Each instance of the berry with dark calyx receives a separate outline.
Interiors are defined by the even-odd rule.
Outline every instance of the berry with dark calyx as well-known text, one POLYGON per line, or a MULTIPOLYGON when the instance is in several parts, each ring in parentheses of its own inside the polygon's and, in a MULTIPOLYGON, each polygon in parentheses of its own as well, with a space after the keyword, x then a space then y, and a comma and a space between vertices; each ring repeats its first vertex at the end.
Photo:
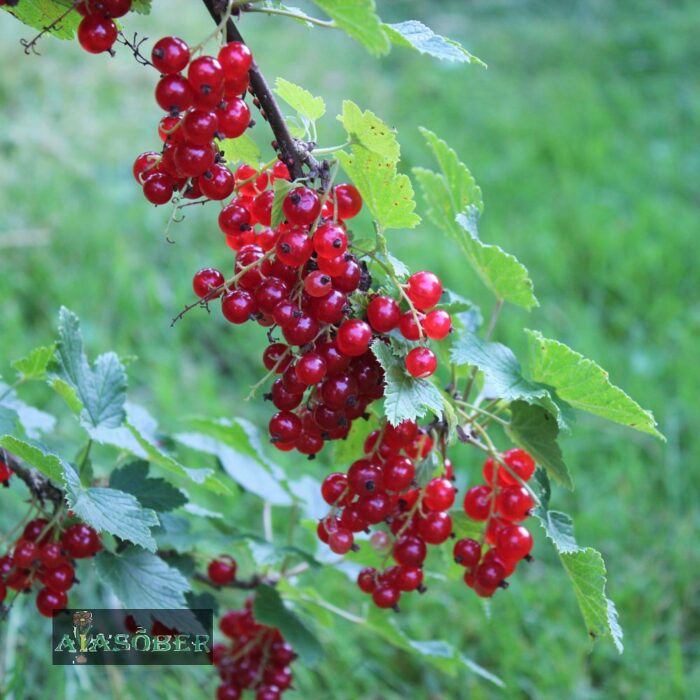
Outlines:
POLYGON ((360 266, 356 261, 352 260, 345 260, 341 269, 337 274, 330 272, 329 273, 333 279, 333 285, 335 289, 349 294, 357 289, 360 283, 362 276, 362 270, 360 266))
POLYGON ((81 21, 78 27, 77 34, 78 40, 83 49, 88 52, 93 54, 97 54, 109 51, 117 40, 118 32, 117 27, 113 21, 103 15, 97 14, 85 16, 81 21))
POLYGON ((151 55, 151 60, 156 70, 165 75, 173 75, 179 73, 187 67, 190 59, 190 51, 188 45, 182 40, 173 36, 161 38, 154 46, 151 55))
POLYGON ((301 432, 301 421, 297 416, 289 411, 281 411, 272 416, 269 423, 269 431, 272 438, 282 442, 289 442, 295 440, 301 432))
POLYGON ((472 519, 478 521, 483 521, 487 520, 491 511, 492 490, 489 486, 483 485, 479 485, 471 488, 465 494, 463 505, 466 515, 472 519))
POLYGON ((476 566, 481 561, 481 546, 478 541, 470 538, 464 538, 457 541, 453 548, 453 556, 456 563, 462 566, 469 568, 476 566))
POLYGON ((429 544, 437 545, 446 541, 452 535, 452 519, 446 512, 428 512, 418 523, 418 533, 422 539, 429 544))
POLYGON ((426 314, 422 322, 422 328, 428 338, 435 340, 442 340, 450 333, 452 326, 451 317, 447 312, 441 309, 434 309, 426 314))
POLYGON ((362 355, 368 350, 370 342, 372 338, 372 329, 367 323, 358 319, 350 319, 341 325, 338 331, 336 342, 339 350, 343 353, 352 357, 356 357, 362 355))
POLYGON ((393 553, 394 558, 399 565, 420 567, 422 564, 427 554, 427 549, 424 540, 418 537, 410 535, 404 535, 397 540, 394 546, 393 553))
POLYGON ((503 527, 499 532, 497 538, 497 547, 500 553, 507 559, 517 561, 524 558, 529 555, 533 545, 533 539, 531 534, 524 526, 516 525, 503 527))
POLYGON ((181 129, 185 138, 191 142, 200 145, 209 145, 217 132, 218 124, 218 118, 215 112, 195 108, 187 112, 182 121, 181 129))
POLYGON ((220 135, 226 138, 237 138, 243 134, 247 129, 250 123, 250 111, 244 100, 235 98, 227 101, 225 107, 219 107, 216 112, 218 120, 218 131, 220 135))
POLYGON ((348 246, 348 239, 346 231, 341 225, 330 223, 325 223, 318 227, 314 235, 313 239, 315 251, 320 257, 327 258, 334 258, 345 253, 348 246))
POLYGON ((101 544, 99 536, 93 528, 83 523, 78 523, 68 527, 64 532, 61 538, 61 544, 71 558, 77 559, 90 557, 97 553, 101 548, 101 544))
POLYGON ((259 310, 264 313, 273 314, 276 307, 288 297, 289 291, 288 285, 281 279, 274 277, 269 277, 261 282, 256 289, 254 294, 256 303, 259 310))
POLYGON ((215 57, 205 55, 192 60, 189 65, 187 77, 192 87, 195 91, 206 95, 216 90, 223 85, 224 77, 223 67, 215 57))
POLYGON ((320 271, 313 271, 304 279, 304 289, 311 297, 320 298, 327 296, 332 290, 332 284, 331 277, 320 271))
POLYGON ((414 274, 408 279, 406 287, 406 293, 413 303, 416 309, 423 311, 429 310, 439 302, 443 290, 441 281, 434 273, 427 271, 421 271, 414 274))
POLYGON ((383 584, 381 584, 375 588, 372 594, 372 600, 377 607, 384 609, 393 608, 398 604, 400 597, 400 592, 398 588, 383 584))
POLYGON ((309 304, 309 311, 319 322, 335 325, 340 323, 348 311, 348 300, 346 295, 342 292, 332 289, 325 296, 319 297, 312 297, 309 304))
POLYGON ((124 16, 131 10, 132 4, 132 0, 85 0, 89 13, 98 13, 111 18, 119 18, 124 16))
POLYGON ((252 64, 253 57, 251 51, 244 43, 235 41, 226 44, 221 48, 218 55, 218 59, 223 69, 226 80, 235 80, 247 74, 252 64))
POLYGON ((232 194, 235 185, 233 173, 224 165, 215 164, 199 178, 198 182, 202 195, 211 200, 218 201, 224 200, 232 194))
POLYGON ((183 174, 188 177, 197 177, 203 174, 213 166, 214 162, 214 155, 209 145, 204 146, 188 142, 183 142, 175 146, 174 159, 176 165, 183 174))
POLYGON ((347 471, 348 487, 355 493, 361 496, 371 494, 382 489, 383 483, 381 470, 365 459, 361 459, 354 462, 347 471))
POLYGON ((185 111, 191 107, 194 101, 194 93, 190 84, 183 76, 178 74, 174 75, 166 75, 156 84, 155 95, 156 101, 161 108, 170 114, 177 114, 185 111))
POLYGON ((358 575, 357 582, 358 586, 362 592, 369 594, 373 592, 377 587, 376 578, 377 572, 375 568, 371 567, 363 568, 358 575))
POLYGON ((303 313, 298 317, 293 319, 291 323, 283 329, 283 334, 285 339, 290 345, 301 346, 313 341, 319 332, 319 325, 317 321, 307 314, 303 313))
POLYGON ((46 617, 54 617, 56 612, 67 607, 68 601, 66 593, 62 591, 55 591, 49 588, 44 588, 39 591, 36 600, 36 606, 40 614, 46 617))
POLYGON ((535 506, 534 501, 528 490, 519 485, 503 487, 499 491, 496 498, 496 507, 501 517, 511 521, 518 521, 523 520, 528 517, 529 511, 535 506))
POLYGON ((235 579, 237 567, 236 561, 231 557, 227 555, 223 555, 213 560, 209 564, 207 570, 208 576, 211 581, 217 585, 223 586, 231 582, 235 579))
POLYGON ((372 298, 367 307, 367 317, 370 325, 376 332, 383 333, 387 333, 398 326, 401 314, 399 304, 392 298, 380 295, 372 298))
POLYGON ((325 404, 335 409, 343 409, 352 406, 357 400, 357 384, 350 374, 346 373, 340 373, 329 377, 324 381, 321 387, 321 397, 325 404))
POLYGON ((303 392, 296 392, 285 387, 282 379, 278 379, 272 384, 270 395, 273 405, 280 410, 292 410, 298 407, 301 403, 304 396, 303 392))
POLYGON ((411 350, 406 357, 405 362, 407 371, 414 377, 418 379, 424 379, 432 375, 435 371, 437 367, 437 359, 433 351, 425 347, 416 347, 411 350))
POLYGON ((277 257, 282 263, 294 267, 300 267, 305 264, 312 254, 313 250, 313 244, 305 229, 301 227, 293 227, 283 233, 278 240, 275 248, 277 257))
POLYGON ((320 200, 316 192, 308 187, 301 186, 293 189, 288 193, 283 202, 282 208, 285 217, 289 223, 301 225, 311 225, 318 218, 321 208, 320 200))
POLYGON ((475 582, 479 584, 486 589, 496 588, 504 580, 506 575, 503 566, 499 563, 495 561, 481 563, 476 569, 474 573, 475 577, 475 582))
POLYGON ((413 591, 421 588, 423 581, 423 572, 421 568, 408 566, 399 566, 396 576, 396 583, 400 591, 407 592, 413 591))
POLYGON ((385 520, 391 511, 392 507, 392 499, 385 491, 377 491, 362 497, 357 502, 360 513, 365 520, 371 525, 375 525, 385 520))
POLYGON ((224 234, 229 235, 235 235, 250 230, 250 215, 247 209, 239 204, 235 200, 223 208, 220 213, 218 219, 219 226, 224 234))

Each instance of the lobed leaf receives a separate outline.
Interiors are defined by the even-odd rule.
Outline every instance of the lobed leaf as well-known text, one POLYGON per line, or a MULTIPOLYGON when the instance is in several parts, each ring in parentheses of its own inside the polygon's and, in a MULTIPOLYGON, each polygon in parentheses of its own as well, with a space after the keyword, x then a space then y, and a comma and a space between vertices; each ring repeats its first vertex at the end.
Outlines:
POLYGON ((165 512, 173 510, 187 503, 187 499, 182 492, 163 479, 159 478, 152 478, 148 476, 149 466, 146 461, 134 461, 111 473, 109 483, 110 487, 133 495, 144 508, 148 508, 158 512, 165 512))
POLYGON ((398 162, 400 158, 400 147, 396 137, 396 130, 388 127, 382 120, 369 110, 363 112, 358 105, 350 100, 344 100, 342 114, 337 117, 345 129, 353 145, 359 145, 379 156, 394 163, 398 162))
POLYGON ((320 97, 315 97, 308 91, 304 88, 282 78, 278 77, 275 83, 275 88, 274 92, 300 115, 313 123, 322 117, 326 111, 325 101, 320 97))
POLYGON ((27 356, 12 363, 12 366, 17 372, 21 381, 41 380, 45 378, 47 373, 47 369, 55 354, 56 348, 56 344, 36 348, 27 356))

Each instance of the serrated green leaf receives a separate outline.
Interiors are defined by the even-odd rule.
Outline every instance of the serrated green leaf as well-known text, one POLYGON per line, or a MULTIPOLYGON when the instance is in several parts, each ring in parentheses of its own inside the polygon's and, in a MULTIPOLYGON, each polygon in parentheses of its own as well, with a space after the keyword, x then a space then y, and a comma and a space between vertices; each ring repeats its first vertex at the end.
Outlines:
POLYGON ((334 20, 337 27, 365 46, 372 55, 385 55, 390 49, 390 42, 381 22, 375 11, 375 0, 314 0, 312 1, 334 20))
POLYGON ((126 374, 116 354, 111 352, 99 356, 91 368, 84 352, 78 317, 63 306, 59 315, 59 342, 57 348, 58 378, 73 388, 82 405, 81 422, 87 425, 98 427, 102 426, 112 428, 117 427, 123 423, 125 416, 124 404, 126 397, 126 374))
POLYGON ((533 292, 533 285, 524 266, 514 257, 495 245, 485 244, 479 239, 476 224, 479 214, 483 207, 481 192, 470 172, 448 145, 427 129, 420 129, 438 163, 440 173, 422 168, 414 168, 413 172, 420 185, 427 208, 428 218, 438 227, 442 229, 459 243, 468 261, 484 283, 498 298, 529 309, 538 304, 533 292))
POLYGON ((269 586, 262 585, 257 588, 253 609, 256 620, 261 623, 279 628, 286 641, 294 648, 306 665, 315 666, 324 656, 323 648, 317 638, 301 620, 285 606, 278 592, 269 586))
POLYGON ((291 190, 295 188, 296 184, 280 178, 273 182, 274 197, 271 212, 271 227, 275 228, 284 221, 283 204, 285 199, 291 190))
MULTIPOLYGON (((22 461, 39 471, 57 484, 62 482, 65 464, 61 458, 41 445, 32 441, 26 441, 7 434, 2 435, 1 431, 8 427, 6 422, 2 421, 4 426, 0 424, 0 446, 22 461)), ((0 412, 6 410, 0 408, 0 412)))
POLYGON ((99 531, 105 531, 120 538, 134 543, 152 551, 156 550, 156 542, 151 533, 150 528, 159 525, 158 517, 154 511, 143 507, 133 495, 112 488, 94 487, 84 487, 75 469, 68 464, 64 464, 64 477, 66 500, 70 509, 84 521, 99 531))
POLYGON ((337 118, 343 125, 350 139, 354 145, 359 145, 386 160, 397 164, 400 158, 400 147, 396 137, 396 130, 388 127, 382 120, 369 110, 363 112, 358 105, 349 100, 343 100, 343 112, 337 118))
POLYGON ((220 142, 221 149, 224 153, 224 157, 228 163, 235 163, 242 162, 256 168, 260 167, 261 152, 255 141, 246 133, 234 139, 226 139, 220 142))
POLYGON ((81 402, 74 387, 58 377, 52 375, 47 382, 52 389, 65 401, 68 406, 74 413, 79 414, 83 407, 81 402))
POLYGON ((50 32, 56 38, 66 40, 73 39, 78 26, 82 18, 76 11, 65 12, 74 4, 55 0, 22 0, 16 6, 12 7, 6 5, 1 8, 14 16, 20 21, 36 30, 41 31, 55 23, 62 15, 67 14, 50 32))
POLYGON ((568 468, 564 462, 562 453, 557 441, 559 430, 556 419, 546 410, 540 406, 531 405, 522 401, 515 401, 510 405, 511 419, 506 428, 506 432, 516 445, 527 451, 539 465, 543 467, 551 477, 567 488, 572 489, 573 483, 568 468))
POLYGON ((148 477, 149 466, 147 462, 141 461, 134 461, 111 473, 109 482, 110 487, 134 495, 144 508, 149 508, 159 512, 165 512, 173 510, 186 504, 187 500, 182 492, 163 479, 148 477))
POLYGON ((201 432, 180 433, 174 436, 177 441, 195 450, 216 456, 220 461, 226 473, 244 489, 253 493, 274 505, 291 505, 292 499, 284 487, 283 471, 264 456, 261 445, 255 436, 256 430, 249 422, 240 420, 230 421, 218 421, 206 419, 194 419, 191 425, 201 432))
POLYGON ((555 388, 558 396, 575 408, 585 411, 622 425, 665 439, 663 435, 656 429, 656 422, 652 413, 644 409, 621 389, 610 382, 607 372, 596 363, 558 341, 546 338, 538 331, 526 330, 529 339, 530 359, 530 369, 534 380, 555 388))
POLYGON ((323 98, 314 96, 304 88, 282 78, 278 77, 275 83, 275 88, 274 92, 299 114, 309 120, 314 122, 321 118, 326 112, 326 106, 323 98))
POLYGON ((377 223, 381 229, 413 228, 421 222, 420 218, 415 212, 414 190, 407 175, 397 173, 396 164, 386 160, 362 147, 354 147, 352 155, 340 151, 337 156, 346 172, 358 189, 377 223))
POLYGON ((474 63, 486 68, 485 63, 461 46, 458 42, 437 34, 421 22, 416 20, 409 20, 400 23, 390 24, 383 24, 384 28, 392 42, 397 45, 414 49, 423 54, 445 61, 463 63, 474 63))
POLYGON ((190 588, 187 579, 176 569, 167 565, 162 559, 154 554, 134 547, 130 547, 118 555, 102 551, 95 559, 95 565, 99 576, 103 583, 110 588, 126 608, 139 609, 179 609, 188 607, 185 594, 190 588))
POLYGON ((21 381, 27 381, 44 379, 46 376, 47 368, 54 356, 56 348, 55 344, 36 348, 27 356, 12 363, 12 366, 17 372, 21 381))
POLYGON ((538 506, 533 511, 533 515, 538 518, 548 537, 552 542, 559 553, 570 553, 582 551, 575 539, 572 519, 567 514, 557 511, 550 511, 543 507, 538 506))
POLYGON ((16 392, 1 381, 0 382, 0 394, 5 396, 0 402, 0 406, 12 411, 15 413, 26 436, 32 439, 40 439, 41 435, 52 432, 56 424, 56 418, 52 415, 29 405, 17 397, 16 392))
POLYGON ((380 340, 375 340, 371 346, 372 351, 384 369, 385 374, 384 413, 388 421, 395 426, 405 420, 414 420, 419 417, 424 417, 429 410, 439 417, 443 414, 443 400, 440 391, 429 381, 422 379, 415 379, 406 372, 403 359, 394 355, 389 347, 380 340))
POLYGON ((620 654, 623 650, 623 633, 619 624, 617 611, 613 601, 606 597, 605 590, 607 581, 605 564, 601 555, 596 549, 586 548, 580 551, 560 554, 561 561, 572 582, 579 605, 588 629, 589 636, 594 640, 602 636, 610 636, 620 654))

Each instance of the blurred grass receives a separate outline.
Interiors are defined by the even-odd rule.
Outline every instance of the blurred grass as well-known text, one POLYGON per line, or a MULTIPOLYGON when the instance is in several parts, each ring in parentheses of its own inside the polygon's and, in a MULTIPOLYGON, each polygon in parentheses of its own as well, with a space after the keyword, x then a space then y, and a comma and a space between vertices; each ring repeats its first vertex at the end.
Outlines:
MULTIPOLYGON (((621 658, 603 641, 591 652, 568 581, 541 537, 537 544, 538 561, 492 604, 490 619, 460 585, 434 581, 430 595, 406 604, 400 623, 417 639, 446 638, 506 681, 502 691, 466 673, 453 680, 343 623, 325 637, 330 658, 320 670, 299 672, 299 691, 315 698, 692 698, 700 685, 698 592, 698 461, 700 290, 697 275, 697 211, 700 194, 698 5, 690 2, 443 2, 438 5, 396 0, 381 7, 388 21, 416 17, 460 41, 489 64, 489 69, 445 66, 400 50, 376 62, 346 38, 255 16, 242 27, 268 75, 281 75, 327 98, 331 118, 347 96, 399 128, 406 169, 430 161, 415 127, 424 124, 448 140, 470 166, 485 195, 482 236, 516 254, 530 269, 542 306, 530 315, 508 308, 496 337, 522 350, 522 325, 539 329, 601 362, 613 379, 658 416, 667 445, 584 418, 563 446, 578 488, 573 494, 555 493, 554 505, 574 514, 580 542, 600 548, 609 564, 609 592, 619 605, 627 649, 621 658)), ((210 210, 188 211, 186 222, 174 228, 177 245, 169 246, 161 235, 169 212, 146 206, 128 173, 135 154, 156 145, 152 74, 121 52, 117 60, 85 55, 74 45, 44 40, 41 58, 24 56, 16 40, 31 32, 0 15, 0 227, 1 371, 25 351, 52 338, 59 304, 79 313, 92 352, 109 348, 140 358, 129 367, 132 390, 173 431, 183 410, 211 415, 261 414, 260 405, 239 402, 260 372, 255 331, 234 331, 216 315, 194 312, 171 330, 168 320, 189 300, 191 274, 204 264, 231 266, 210 210)), ((415 267, 435 269, 454 287, 488 308, 490 301, 448 241, 426 224, 415 231, 391 234, 397 254, 415 267)), ((168 3, 156 2, 154 16, 127 18, 126 29, 198 37, 210 30, 204 13, 193 6, 171 13, 168 3)), ((199 674, 177 673, 180 685, 160 682, 168 675, 128 668, 123 676, 155 697, 197 695, 199 674)), ((72 698, 81 684, 73 670, 51 669, 51 685, 72 698)), ((358 600, 344 580, 323 583, 326 596, 341 606, 358 600)), ((46 656, 19 643, 14 671, 35 668, 46 656)), ((337 142, 341 135, 330 117, 321 126, 322 146, 337 142)), ((15 611, 17 625, 30 624, 31 601, 15 611)), ((140 696, 136 685, 118 692, 113 697, 140 696)), ((464 467, 477 474, 474 457, 464 467)))

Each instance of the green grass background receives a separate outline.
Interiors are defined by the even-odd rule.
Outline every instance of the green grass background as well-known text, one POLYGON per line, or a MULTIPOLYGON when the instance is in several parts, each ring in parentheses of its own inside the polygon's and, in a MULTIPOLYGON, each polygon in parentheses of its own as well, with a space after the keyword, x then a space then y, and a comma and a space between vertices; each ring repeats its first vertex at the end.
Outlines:
MULTIPOLYGON (((398 0, 379 4, 387 20, 418 18, 460 41, 489 64, 489 69, 443 65, 401 49, 377 61, 345 37, 255 15, 241 26, 266 74, 290 79, 327 98, 329 113, 319 130, 323 146, 342 138, 333 118, 347 96, 399 128, 405 168, 430 162, 416 127, 424 124, 448 140, 470 166, 485 195, 482 237, 516 254, 530 270, 542 306, 529 314, 507 308, 495 337, 523 349, 522 326, 540 329, 599 361, 615 381, 657 415, 668 444, 582 417, 563 447, 578 488, 571 494, 555 492, 554 506, 574 513, 579 541, 600 548, 609 566, 609 593, 617 602, 626 636, 622 657, 605 641, 591 650, 569 583, 541 536, 537 541, 538 561, 492 604, 490 616, 462 585, 437 582, 428 596, 407 604, 399 624, 417 640, 446 638, 506 682, 502 690, 463 670, 452 678, 347 623, 332 621, 321 632, 329 657, 318 670, 299 669, 295 698, 499 698, 647 699, 696 697, 700 687, 699 638, 698 458, 700 295, 698 279, 698 204, 700 200, 699 6, 691 2, 523 2, 474 0, 436 4, 398 0)), ((78 312, 92 353, 110 348, 139 358, 129 368, 132 391, 170 431, 178 429, 182 410, 214 416, 262 415, 260 406, 239 401, 260 374, 257 331, 233 329, 217 316, 195 311, 173 329, 168 321, 190 298, 191 273, 205 264, 232 264, 210 210, 188 210, 186 221, 174 228, 175 246, 162 237, 168 211, 145 204, 129 174, 133 156, 156 145, 153 75, 120 49, 117 59, 87 56, 76 45, 45 39, 39 56, 24 57, 17 40, 32 33, 3 14, 0 26, 0 370, 6 374, 11 359, 52 338, 60 304, 78 312)), ((0 672, 16 686, 12 697, 77 697, 88 691, 114 697, 211 697, 214 681, 203 672, 120 669, 92 674, 48 667, 48 653, 30 638, 47 632, 28 599, 0 634, 0 672)), ((392 233, 391 245, 410 265, 439 271, 449 286, 489 308, 490 300, 451 244, 427 223, 413 231, 392 233)), ((126 17, 126 30, 198 38, 210 30, 204 11, 195 4, 156 2, 152 17, 126 17)), ((330 601, 357 608, 358 597, 346 581, 321 583, 330 601)), ((465 453, 461 468, 476 477, 478 461, 465 453)), ((0 519, 13 507, 0 499, 0 519)))

